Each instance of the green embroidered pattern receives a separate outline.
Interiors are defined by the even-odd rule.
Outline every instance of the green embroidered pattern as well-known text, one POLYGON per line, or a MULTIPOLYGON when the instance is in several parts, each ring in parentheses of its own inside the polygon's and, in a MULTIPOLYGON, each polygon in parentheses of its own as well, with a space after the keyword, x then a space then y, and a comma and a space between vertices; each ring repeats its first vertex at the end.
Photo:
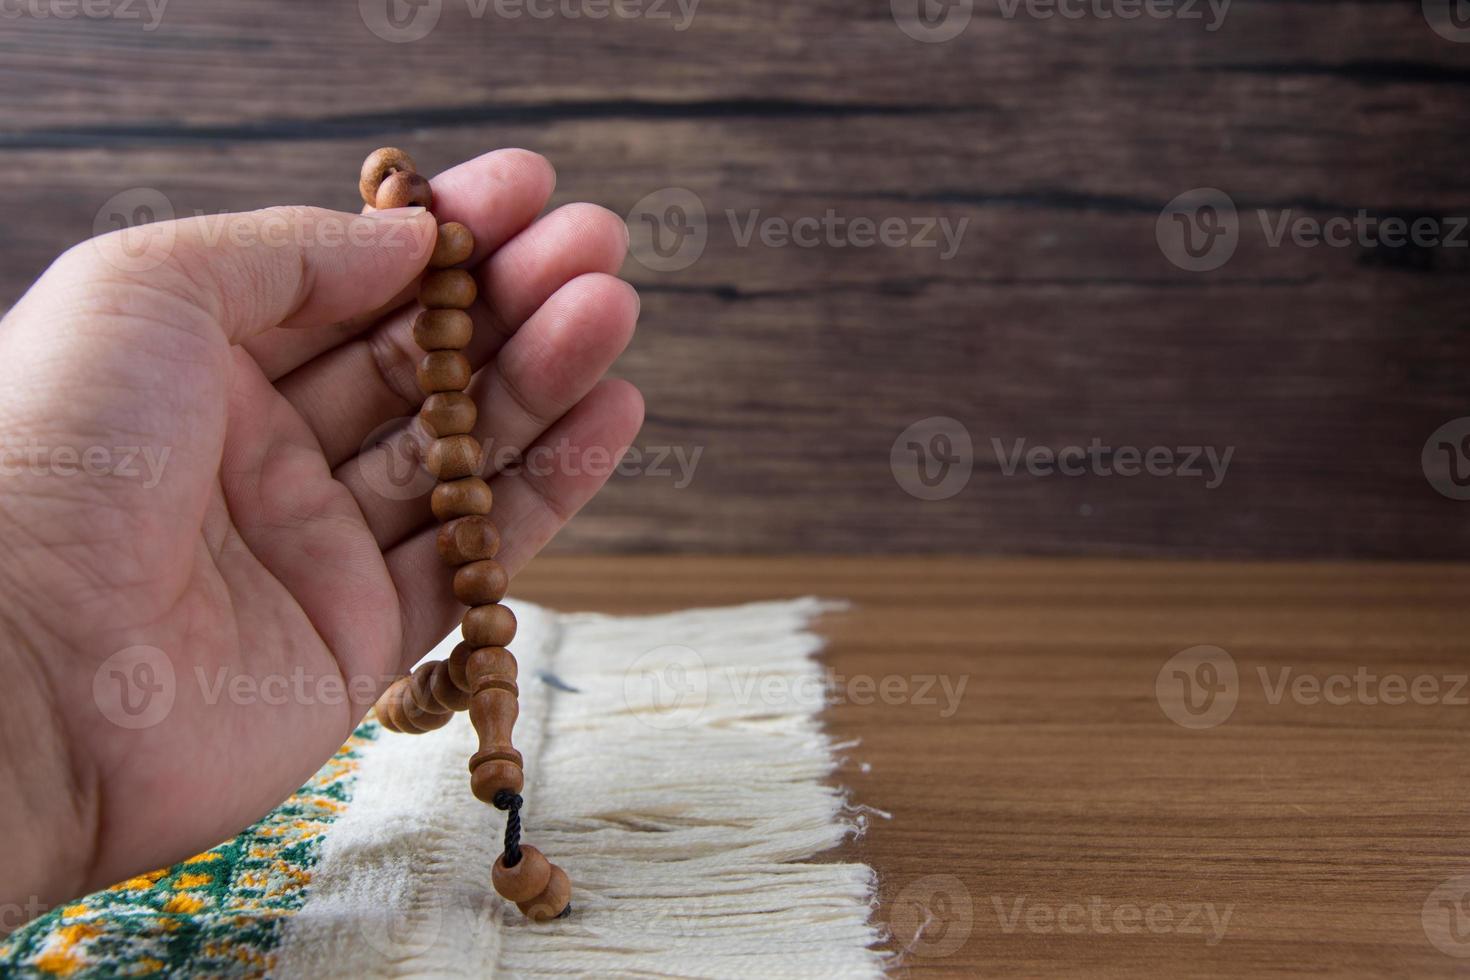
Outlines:
POLYGON ((0 943, 0 976, 131 977, 170 974, 258 977, 271 971, 285 921, 303 905, 325 833, 351 800, 362 747, 376 738, 380 729, 376 722, 365 722, 327 764, 283 804, 235 838, 175 866, 137 876, 39 917, 0 943))

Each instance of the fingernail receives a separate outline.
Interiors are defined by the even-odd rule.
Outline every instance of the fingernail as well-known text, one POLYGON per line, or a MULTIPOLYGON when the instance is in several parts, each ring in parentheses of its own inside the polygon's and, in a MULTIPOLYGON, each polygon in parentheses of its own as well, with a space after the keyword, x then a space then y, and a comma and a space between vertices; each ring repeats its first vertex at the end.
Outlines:
POLYGON ((367 216, 377 219, 401 220, 415 218, 425 213, 427 209, 419 205, 399 208, 368 212, 367 216))

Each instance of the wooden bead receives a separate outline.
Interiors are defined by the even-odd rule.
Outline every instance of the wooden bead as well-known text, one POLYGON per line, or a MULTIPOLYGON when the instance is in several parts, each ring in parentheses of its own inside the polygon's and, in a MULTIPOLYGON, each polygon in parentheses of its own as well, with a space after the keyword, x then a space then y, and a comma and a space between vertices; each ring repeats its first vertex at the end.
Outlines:
POLYGON ((496 892, 506 900, 517 903, 535 899, 545 890, 552 876, 552 864, 537 847, 522 844, 520 848, 521 858, 514 866, 506 867, 504 853, 497 859, 492 869, 492 882, 496 892))
POLYGON ((458 600, 468 606, 477 606, 500 602, 509 589, 509 578, 503 566, 492 560, 482 560, 466 564, 457 570, 453 579, 453 592, 458 600))
POLYGON ((560 916, 570 903, 571 893, 571 883, 569 878, 561 868, 553 864, 549 881, 542 893, 532 900, 516 903, 520 911, 533 921, 540 922, 552 920, 560 916))
POLYGON ((465 309, 473 304, 477 296, 477 287, 471 274, 461 269, 445 269, 428 273, 421 283, 418 298, 419 302, 427 308, 436 309, 448 308, 455 309, 465 309))
POLYGON ((440 557, 447 564, 457 566, 492 558, 499 552, 500 536, 494 524, 486 517, 464 517, 444 525, 439 530, 436 543, 440 557))
POLYGON ((455 686, 469 694, 471 690, 466 669, 467 660, 474 650, 473 646, 466 642, 462 642, 456 645, 446 663, 448 674, 455 686))
POLYGON ((472 692, 469 710, 471 720, 480 740, 480 747, 470 761, 472 791, 478 799, 493 804, 497 794, 505 789, 518 794, 523 784, 522 758, 512 743, 513 728, 519 713, 516 661, 512 654, 500 646, 475 649, 466 662, 466 675, 472 692))
POLYGON ((463 309, 428 309, 419 313, 413 324, 413 334, 416 344, 425 351, 446 350, 461 350, 469 344, 473 335, 473 319, 463 309))
POLYGON ((492 493, 485 481, 478 477, 468 477, 448 482, 440 483, 434 489, 431 496, 431 509, 437 520, 445 522, 464 516, 489 514, 492 504, 492 493))
POLYGON ((384 147, 374 151, 365 160, 361 168, 359 188, 364 203, 376 206, 377 193, 384 180, 391 174, 397 172, 416 172, 417 168, 410 156, 400 149, 393 147, 384 147))
POLYGON ((462 624, 462 632, 465 642, 477 647, 507 646, 515 637, 517 623, 514 615, 508 607, 498 604, 489 604, 471 608, 465 614, 462 624))
MULTIPOLYGON (((453 712, 426 709, 415 698, 414 685, 418 672, 414 675, 396 680, 380 697, 374 708, 374 712, 382 725, 389 730, 406 734, 421 734, 440 728, 449 721, 453 712)), ((434 665, 423 665, 430 668, 434 665)))
POLYGON ((472 372, 470 362, 460 351, 435 351, 425 355, 417 369, 417 381, 426 394, 449 391, 462 391, 469 384, 472 372))
POLYGON ((415 206, 431 208, 433 199, 429 181, 417 173, 400 171, 388 175, 381 183, 376 193, 374 205, 378 210, 385 210, 415 206))
POLYGON ((482 802, 493 805, 497 795, 503 791, 519 794, 524 787, 524 773, 522 764, 506 760, 482 760, 478 754, 471 759, 471 784, 472 794, 482 802))
POLYGON ((473 235, 465 225, 457 222, 449 222, 439 226, 436 243, 428 264, 432 269, 447 268, 465 262, 471 257, 474 247, 473 235))
MULTIPOLYGON (((456 683, 454 670, 448 661, 439 661, 431 677, 431 693, 437 704, 447 712, 456 712, 465 710, 469 704, 470 695, 468 689, 456 683)), ((463 674, 461 670, 460 675, 462 680, 463 674)))
POLYGON ((426 457, 426 465, 430 473, 440 480, 455 480, 479 474, 482 463, 482 449, 478 440, 468 435, 454 435, 435 440, 430 444, 426 457))
POLYGON ((466 659, 465 674, 468 689, 473 692, 490 687, 497 687, 517 693, 518 663, 510 650, 502 646, 473 648, 466 659))
POLYGON ((426 399, 418 416, 433 436, 438 437, 469 433, 473 428, 477 419, 477 406, 472 398, 460 391, 449 391, 432 394, 426 399))

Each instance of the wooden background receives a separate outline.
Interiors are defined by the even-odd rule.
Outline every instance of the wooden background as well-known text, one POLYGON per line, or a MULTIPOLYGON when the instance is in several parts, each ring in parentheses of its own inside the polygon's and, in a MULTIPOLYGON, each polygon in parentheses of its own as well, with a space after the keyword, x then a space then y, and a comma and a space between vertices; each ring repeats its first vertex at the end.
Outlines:
POLYGON ((1416 0, 1346 3, 1239 0, 1213 33, 1199 20, 1005 17, 994 0, 982 0, 960 37, 923 44, 899 31, 887 0, 703 0, 686 31, 670 19, 473 16, 468 0, 444 0, 439 27, 417 43, 389 44, 369 31, 354 1, 174 0, 153 32, 136 19, 0 18, 1 305, 11 303, 56 252, 89 235, 105 201, 128 187, 161 189, 179 214, 308 201, 355 209, 353 173, 364 152, 387 141, 411 147, 426 170, 505 144, 531 147, 551 156, 561 175, 555 203, 587 198, 620 212, 668 186, 693 190, 708 213, 708 247, 688 269, 661 273, 630 260, 625 273, 644 291, 641 335, 618 368, 649 397, 643 446, 703 451, 690 485, 652 475, 619 478, 555 546, 564 551, 870 552, 1465 558, 1470 552, 1470 505, 1436 494, 1420 466, 1421 446, 1441 423, 1470 414, 1469 249, 1268 247, 1253 215, 1470 215, 1470 47, 1435 35, 1416 0), (1003 475, 990 439, 1041 445, 1234 446, 1232 466, 1218 490, 1189 479, 1003 475), (946 262, 935 249, 740 246, 725 214, 820 218, 831 208, 844 217, 969 220, 959 253, 946 262), (1165 260, 1154 234, 1164 202, 1200 185, 1224 189, 1242 211, 1240 249, 1212 273, 1187 273, 1165 260), (956 497, 926 502, 904 493, 890 468, 890 448, 905 426, 933 415, 958 419, 975 441, 974 476, 956 497))

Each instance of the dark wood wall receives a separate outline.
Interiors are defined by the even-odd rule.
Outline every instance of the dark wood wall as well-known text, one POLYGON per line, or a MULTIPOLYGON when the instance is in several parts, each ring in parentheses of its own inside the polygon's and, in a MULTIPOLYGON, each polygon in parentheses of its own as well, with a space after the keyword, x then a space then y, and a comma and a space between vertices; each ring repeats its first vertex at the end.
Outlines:
MULTIPOLYGON (((625 266, 645 296, 640 335, 618 369, 643 387, 650 407, 641 445, 703 451, 689 486, 657 475, 618 478, 558 542, 560 550, 870 551, 1229 556, 1470 556, 1470 504, 1438 493, 1420 458, 1432 431, 1470 413, 1470 230, 1456 247, 1271 247, 1256 215, 1436 217, 1448 231, 1470 211, 1470 46, 1436 34, 1418 0, 1349 3, 1237 0, 1214 31, 1208 7, 1199 18, 1037 18, 980 0, 965 31, 945 43, 921 43, 902 32, 887 0, 701 0, 685 30, 672 0, 666 18, 474 17, 470 0, 443 0, 438 27, 416 43, 387 43, 368 29, 356 1, 171 0, 154 31, 142 19, 0 19, 1 304, 13 301, 56 252, 90 234, 99 207, 121 189, 157 187, 181 214, 305 201, 355 208, 352 173, 368 148, 400 142, 431 170, 493 147, 521 144, 549 155, 561 174, 556 203, 586 198, 625 214, 648 195, 673 186, 693 191, 706 213, 704 253, 678 272, 625 266), (991 441, 1060 447, 1094 440, 1113 446, 1234 448, 1221 485, 1183 477, 1005 475, 991 441), (729 219, 821 217, 830 209, 843 218, 969 221, 957 255, 933 248, 742 245, 729 219), (1197 186, 1222 189, 1238 207, 1239 247, 1220 269, 1191 273, 1171 263, 1155 234, 1162 207, 1197 186), (900 431, 934 415, 958 420, 975 445, 970 482, 947 500, 922 500, 904 491, 889 454, 900 431)), ((585 12, 599 0, 555 0, 585 12)))

